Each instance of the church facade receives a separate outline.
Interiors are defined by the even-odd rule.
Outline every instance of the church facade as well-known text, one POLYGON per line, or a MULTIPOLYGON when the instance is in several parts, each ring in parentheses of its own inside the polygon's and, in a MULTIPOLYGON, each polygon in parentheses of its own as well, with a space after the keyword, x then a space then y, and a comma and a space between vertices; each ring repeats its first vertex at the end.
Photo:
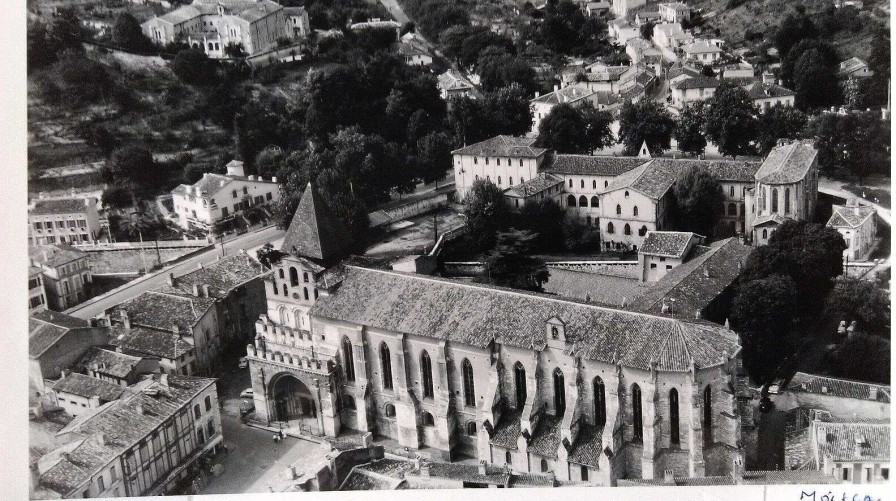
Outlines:
POLYGON ((734 372, 741 352, 736 333, 715 324, 618 310, 536 294, 417 275, 338 264, 348 252, 348 235, 326 208, 313 187, 307 187, 283 244, 283 255, 265 282, 269 308, 256 324, 256 339, 247 349, 257 414, 270 424, 279 422, 302 433, 331 437, 371 432, 440 462, 471 457, 520 472, 554 473, 558 479, 610 486, 624 478, 656 478, 671 470, 677 476, 727 475, 740 451, 740 430, 734 372))

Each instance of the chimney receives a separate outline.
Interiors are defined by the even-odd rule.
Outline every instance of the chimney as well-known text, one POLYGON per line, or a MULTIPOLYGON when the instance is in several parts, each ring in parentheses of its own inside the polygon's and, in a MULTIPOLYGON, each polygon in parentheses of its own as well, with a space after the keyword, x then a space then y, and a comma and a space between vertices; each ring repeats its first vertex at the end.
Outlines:
POLYGON ((168 374, 166 373, 161 373, 159 381, 161 386, 166 388, 169 386, 168 383, 168 374))
POLYGON ((175 284, 175 279, 173 271, 172 273, 171 271, 168 275, 167 281, 168 285, 173 287, 175 284))
POLYGON ((483 460, 479 462, 478 469, 478 473, 481 475, 486 475, 487 473, 486 464, 487 464, 485 460, 483 460))
POLYGON ((666 469, 663 473, 663 483, 667 485, 675 485, 674 472, 674 470, 670 469, 666 469))
POLYGON ((199 261, 197 269, 203 269, 204 267, 203 263, 199 261))
POLYGON ((192 293, 194 297, 200 297, 200 291, 199 284, 194 283, 192 286, 192 293))
POLYGON ((101 432, 97 432, 95 435, 96 441, 99 445, 106 445, 109 443, 105 434, 105 433, 101 432))
POLYGON ((131 320, 127 311, 128 310, 121 310, 121 318, 123 323, 125 327, 125 329, 130 330, 131 328, 131 320))
POLYGON ((878 393, 878 388, 872 386, 869 390, 869 400, 877 401, 878 393))
POLYGON ((735 484, 740 484, 743 480, 743 461, 739 456, 734 458, 733 463, 731 474, 733 480, 735 484))
POLYGON ((144 415, 144 409, 142 403, 138 403, 135 408, 135 411, 140 415, 144 415))
POLYGON ((421 464, 420 470, 419 470, 421 478, 422 477, 426 477, 426 478, 430 477, 430 465, 428 464, 421 464))
POLYGON ((100 405, 100 400, 99 396, 95 395, 89 398, 89 408, 98 408, 100 405))
POLYGON ((61 379, 65 379, 70 373, 70 370, 68 369, 63 369, 60 374, 61 375, 61 379))
POLYGON ((271 178, 271 182, 273 183, 277 183, 277 177, 275 176, 271 178))

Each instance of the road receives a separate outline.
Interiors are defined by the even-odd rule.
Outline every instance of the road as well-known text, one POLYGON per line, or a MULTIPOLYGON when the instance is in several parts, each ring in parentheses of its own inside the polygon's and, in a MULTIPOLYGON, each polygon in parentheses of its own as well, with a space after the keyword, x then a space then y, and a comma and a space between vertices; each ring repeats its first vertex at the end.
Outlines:
MULTIPOLYGON (((177 276, 182 275, 198 267, 199 263, 206 264, 211 263, 220 257, 222 252, 220 244, 212 249, 192 257, 178 264, 164 268, 147 276, 149 278, 142 278, 124 285, 104 295, 81 304, 65 312, 81 319, 88 319, 101 314, 107 309, 129 300, 147 291, 163 285, 166 281, 169 273, 173 273, 177 276)), ((230 255, 242 249, 249 250, 267 243, 282 239, 285 232, 275 227, 269 227, 256 232, 252 232, 241 235, 224 242, 224 255, 230 255)))
POLYGON ((872 201, 858 196, 842 188, 843 184, 842 182, 832 180, 819 175, 819 191, 846 199, 855 198, 863 205, 870 205, 874 207, 882 219, 889 225, 891 225, 891 210, 880 205, 872 201))
POLYGON ((386 8, 396 21, 404 25, 410 21, 409 17, 405 14, 396 0, 380 0, 380 3, 386 8))

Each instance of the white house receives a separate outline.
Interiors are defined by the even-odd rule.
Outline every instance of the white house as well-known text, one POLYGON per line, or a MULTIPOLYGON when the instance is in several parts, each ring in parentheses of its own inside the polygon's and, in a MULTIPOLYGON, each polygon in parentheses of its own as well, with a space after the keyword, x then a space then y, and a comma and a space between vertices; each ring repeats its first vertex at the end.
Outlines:
POLYGON ((720 59, 723 53, 722 49, 715 45, 701 40, 683 46, 682 50, 687 60, 699 62, 705 65, 711 65, 720 59))
POLYGON ((795 92, 779 85, 762 83, 757 83, 750 85, 747 89, 748 95, 756 106, 763 110, 779 105, 793 107, 795 102, 795 92))
POLYGON ((442 99, 447 100, 456 97, 474 97, 473 93, 474 87, 472 83, 456 70, 452 68, 438 76, 437 83, 442 99))
POLYGON ((29 208, 28 218, 29 226, 29 245, 40 245, 62 243, 88 243, 100 238, 101 229, 97 207, 97 199, 92 197, 87 198, 41 199, 35 200, 29 208))
POLYGON ((677 81, 671 85, 673 107, 680 109, 686 105, 698 101, 703 101, 712 97, 721 83, 719 79, 712 77, 707 77, 702 75, 683 79, 677 81))
POLYGON ((873 71, 869 68, 867 63, 857 57, 853 57, 840 63, 837 76, 839 79, 862 78, 873 76, 873 71))
POLYGON ((682 23, 683 21, 690 20, 691 12, 691 8, 686 4, 679 2, 675 2, 671 3, 662 3, 657 6, 661 21, 669 23, 682 23))
POLYGON ((402 39, 397 45, 398 54, 404 59, 405 63, 411 66, 427 66, 432 64, 433 59, 426 47, 414 40, 408 40, 402 39))
POLYGON ((688 258, 691 251, 696 245, 702 244, 705 237, 689 232, 667 231, 649 231, 638 253, 638 257, 641 282, 655 282, 659 280, 675 267, 681 264, 688 258))
POLYGON ((680 23, 665 23, 654 26, 653 35, 652 40, 658 47, 663 48, 674 49, 680 47, 693 41, 693 37, 684 31, 680 23))
POLYGON ((876 237, 875 207, 859 205, 855 200, 851 200, 845 205, 833 205, 833 213, 825 225, 837 230, 843 237, 848 247, 844 251, 844 258, 853 261, 865 259, 876 237))
POLYGON ((615 40, 616 45, 624 45, 631 38, 639 37, 640 33, 638 28, 632 25, 623 17, 618 17, 608 23, 608 35, 615 40))
POLYGON ((458 200, 462 202, 475 181, 482 179, 490 181, 502 190, 535 178, 548 150, 533 146, 537 138, 500 135, 475 144, 452 151, 456 187, 458 200))
POLYGON ((618 95, 607 92, 596 92, 590 89, 587 83, 582 82, 569 85, 531 100, 530 104, 533 114, 533 121, 532 132, 537 134, 541 122, 550 112, 554 107, 560 104, 568 104, 572 106, 579 106, 589 103, 597 110, 614 110, 620 108, 622 104, 622 100, 618 95))
POLYGON ((647 0, 613 0, 612 5, 612 13, 618 18, 625 18, 629 13, 647 5, 647 0))

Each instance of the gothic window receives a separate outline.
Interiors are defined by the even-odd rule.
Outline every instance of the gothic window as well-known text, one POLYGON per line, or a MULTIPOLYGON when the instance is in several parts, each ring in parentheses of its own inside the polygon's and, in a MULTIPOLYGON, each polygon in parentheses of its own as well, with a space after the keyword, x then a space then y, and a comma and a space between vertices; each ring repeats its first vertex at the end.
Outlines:
POLYGON ((554 396, 555 416, 562 416, 564 413, 566 405, 565 400, 565 393, 564 376, 562 372, 559 368, 556 368, 553 374, 554 396))
POLYGON ((638 216, 638 207, 636 206, 634 206, 633 211, 633 216, 638 216))
POLYGON ((307 287, 305 287, 304 289, 303 287, 303 292, 304 300, 309 300, 309 295, 307 287))
POLYGON ((284 270, 282 268, 280 269, 279 270, 279 278, 281 278, 281 279, 285 278, 284 270))
POLYGON ((621 205, 617 204, 616 210, 616 214, 619 215, 623 214, 622 213, 621 205))
POLYGON ((434 396, 434 391, 433 382, 431 361, 428 353, 424 350, 421 354, 421 363, 420 361, 423 387, 423 396, 431 398, 434 396))
POLYGON ((648 229, 645 224, 639 229, 638 234, 640 236, 645 236, 648 231, 648 229))
POLYGON ((613 234, 614 232, 614 226, 612 222, 609 222, 607 226, 607 233, 609 234, 613 234))
POLYGON ((386 403, 384 406, 384 416, 388 418, 392 418, 395 417, 396 412, 395 410, 395 406, 391 403, 386 403))
POLYGON ((736 216, 737 214, 737 208, 736 204, 732 203, 728 205, 728 215, 731 216, 736 216))
POLYGON ((597 189, 597 184, 596 180, 593 180, 593 189, 597 189))
POLYGON ((475 436, 477 431, 476 424, 474 421, 470 421, 466 423, 465 427, 467 435, 471 436, 475 436))
POLYGON ((547 472, 549 468, 549 467, 548 463, 546 459, 541 459, 540 465, 541 467, 541 471, 543 472, 547 472))
POLYGON ((579 197, 579 206, 582 207, 587 207, 588 205, 588 199, 584 195, 579 197))
POLYGON ((630 235, 631 233, 631 229, 629 224, 627 222, 624 226, 624 234, 626 235, 630 235))
POLYGON ((514 369, 514 377, 516 397, 516 407, 518 411, 523 408, 527 398, 526 375, 525 369, 520 362, 516 362, 514 369))
POLYGON ((594 416, 595 424, 597 426, 604 426, 606 422, 606 400, 604 383, 600 377, 595 377, 593 381, 594 416))
POLYGON ((583 189, 585 188, 585 182, 583 178, 580 182, 580 186, 582 190, 583 189))
POLYGON ((591 199, 591 207, 599 207, 599 198, 596 196, 592 196, 591 199))
POLYGON ((629 192, 627 191, 624 192, 624 197, 628 198, 629 196, 629 192))
POLYGON ((711 388, 708 384, 703 393, 703 429, 704 447, 707 447, 712 444, 713 439, 712 434, 712 392, 711 388))
POLYGON ((382 380, 383 388, 389 390, 393 389, 391 359, 389 347, 383 342, 380 347, 380 360, 382 368, 382 380))
POLYGON ((573 188, 573 179, 569 179, 569 188, 573 188))
POLYGON ((465 406, 475 406, 476 400, 474 390, 474 378, 472 366, 468 359, 465 358, 462 363, 462 374, 465 406))
POLYGON ((790 189, 786 187, 784 194, 784 210, 785 214, 790 212, 790 189))
POLYGON ((734 186, 731 186, 729 189, 729 193, 730 197, 734 197, 735 195, 735 190, 734 186))
POLYGON ((575 207, 576 205, 576 197, 573 195, 569 195, 567 198, 567 205, 570 207, 575 207))
POLYGON ((607 188, 608 186, 608 181, 605 181, 604 187, 607 188))
POLYGON ((773 188, 775 189, 772 189, 772 204, 771 202, 772 207, 771 211, 773 212, 777 212, 778 210, 778 192, 777 188, 773 188))
POLYGON ((670 430, 670 442, 676 445, 680 443, 679 422, 679 399, 677 390, 674 388, 669 391, 669 408, 670 430))
POLYGON ((343 371, 347 381, 355 381, 355 374, 353 362, 353 350, 351 342, 347 337, 344 337, 342 342, 343 358, 343 371))
POLYGON ((767 229, 763 229, 762 232, 762 237, 763 239, 767 239, 768 237, 767 233, 767 229))
POLYGON ((206 411, 210 411, 212 406, 211 402, 211 398, 210 396, 206 396, 205 399, 204 404, 205 402, 205 409, 206 411))
POLYGON ((631 391, 631 400, 633 419, 633 438, 638 441, 642 440, 643 436, 642 407, 641 409, 641 391, 638 385, 634 384, 631 391))
POLYGON ((431 427, 434 426, 434 419, 431 413, 423 411, 421 419, 423 426, 431 427))
POLYGON ((290 267, 290 285, 292 286, 296 286, 299 284, 298 273, 296 268, 294 267, 290 267))

